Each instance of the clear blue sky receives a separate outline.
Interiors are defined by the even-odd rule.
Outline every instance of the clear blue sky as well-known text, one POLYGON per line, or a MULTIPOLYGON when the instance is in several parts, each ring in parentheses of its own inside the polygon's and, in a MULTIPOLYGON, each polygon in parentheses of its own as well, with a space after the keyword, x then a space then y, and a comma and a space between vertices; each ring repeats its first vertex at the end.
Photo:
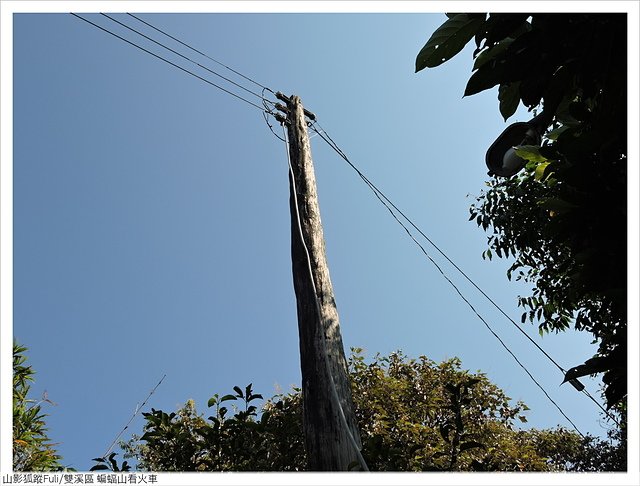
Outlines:
MULTIPOLYGON (((14 16, 14 229, 13 336, 29 348, 29 361, 37 371, 34 397, 46 390, 57 406, 46 408, 50 433, 67 465, 85 471, 102 454, 158 380, 168 375, 146 406, 172 411, 192 397, 204 413, 208 397, 250 383, 266 397, 300 382, 297 323, 291 273, 287 169, 284 144, 271 134, 258 110, 66 13, 41 15, 23 14, 14 16)), ((298 95, 351 160, 519 323, 517 296, 527 294, 529 288, 506 280, 507 261, 482 261, 487 235, 468 219, 468 208, 487 180, 484 152, 506 125, 499 114, 495 90, 462 99, 473 60, 469 49, 439 68, 414 74, 414 58, 429 36, 444 21, 444 14, 140 14, 144 19, 275 90, 298 95)), ((364 347, 368 356, 400 350, 413 357, 424 355, 438 361, 458 355, 466 369, 483 371, 514 400, 523 400, 530 408, 529 427, 571 427, 456 294, 346 164, 317 137, 312 140, 327 253, 346 347, 364 347)), ((558 371, 446 263, 444 269, 584 434, 606 434, 596 406, 563 381, 558 371)), ((535 326, 528 324, 525 330, 565 368, 581 363, 595 351, 589 335, 572 333, 539 337, 535 326)), ((126 32, 97 13, 86 17, 117 32, 126 32)), ((228 88, 225 82, 180 60, 183 65, 228 88)), ((143 420, 139 415, 122 438, 141 430, 143 420)), ((592 394, 599 397, 598 380, 584 380, 592 394)), ((524 111, 508 122, 528 120, 524 111)), ((134 25, 135 20, 118 14, 118 19, 134 25)), ((206 65, 232 77, 215 63, 206 65)), ((142 40, 154 53, 161 50, 142 40)))

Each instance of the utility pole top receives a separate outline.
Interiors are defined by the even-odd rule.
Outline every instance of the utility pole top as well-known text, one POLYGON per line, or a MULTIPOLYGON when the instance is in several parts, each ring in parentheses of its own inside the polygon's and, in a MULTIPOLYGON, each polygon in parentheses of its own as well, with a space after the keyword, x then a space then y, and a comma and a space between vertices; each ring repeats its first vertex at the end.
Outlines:
MULTIPOLYGON (((288 113, 290 104, 292 103, 292 98, 295 97, 300 100, 298 96, 293 95, 292 97, 288 97, 279 91, 274 94, 278 99, 286 103, 286 106, 281 105, 276 103, 275 107, 281 111, 288 113)), ((304 115, 312 121, 316 120, 315 114, 307 110, 302 107, 304 115)))

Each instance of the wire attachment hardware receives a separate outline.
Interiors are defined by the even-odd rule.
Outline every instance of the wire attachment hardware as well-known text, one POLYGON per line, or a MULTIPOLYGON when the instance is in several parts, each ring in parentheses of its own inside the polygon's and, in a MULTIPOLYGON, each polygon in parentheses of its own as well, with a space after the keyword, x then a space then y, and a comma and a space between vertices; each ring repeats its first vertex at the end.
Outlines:
MULTIPOLYGON (((284 102, 288 105, 291 101, 290 97, 288 97, 279 91, 275 93, 275 95, 278 99, 284 102)), ((316 115, 308 110, 303 108, 303 111, 306 117, 313 121, 317 120, 316 119, 316 115)), ((276 108, 281 109, 278 107, 283 105, 276 104, 276 108)), ((288 109, 284 109, 280 111, 284 111, 288 113, 288 109)))
POLYGON ((283 115, 279 113, 273 113, 274 118, 281 124, 284 125, 288 125, 289 123, 288 119, 283 115))
POLYGON ((288 107, 280 103, 276 103, 274 106, 276 109, 286 114, 288 114, 290 110, 289 109, 288 107))

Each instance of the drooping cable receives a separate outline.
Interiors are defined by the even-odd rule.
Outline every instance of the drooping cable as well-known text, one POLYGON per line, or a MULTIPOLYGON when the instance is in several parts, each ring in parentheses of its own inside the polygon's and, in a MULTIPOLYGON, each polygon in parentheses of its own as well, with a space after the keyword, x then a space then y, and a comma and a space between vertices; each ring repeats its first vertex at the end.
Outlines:
MULTIPOLYGON (((287 143, 285 139, 277 134, 274 130, 272 125, 269 122, 268 115, 271 114, 272 116, 276 116, 274 111, 269 107, 267 105, 266 99, 263 98, 263 105, 265 109, 263 113, 262 114, 263 117, 265 122, 269 129, 275 137, 284 142, 287 143)), ((266 89, 263 89, 263 95, 265 90, 266 89)))
MULTIPOLYGON (((323 319, 314 277, 310 254, 304 238, 299 210, 294 173, 289 151, 289 142, 285 127, 283 126, 283 134, 284 138, 292 190, 296 215, 296 221, 301 242, 305 252, 309 276, 313 292, 316 313, 319 320, 323 319)), ((361 467, 364 471, 369 471, 367 464, 353 435, 346 418, 336 387, 334 377, 327 359, 324 359, 327 374, 329 378, 331 393, 334 403, 338 410, 342 425, 347 434, 348 438, 356 453, 356 455, 361 467)), ((322 329, 320 333, 322 347, 324 356, 327 356, 327 350, 324 332, 322 329)))
POLYGON ((510 349, 479 313, 450 278, 445 273, 435 260, 431 257, 422 244, 420 244, 406 225, 402 222, 394 211, 398 211, 395 206, 390 203, 384 195, 348 158, 343 151, 322 134, 327 132, 323 130, 315 132, 328 144, 349 164, 369 187, 375 195, 396 221, 400 225, 438 271, 453 288, 459 296, 469 307, 511 356, 562 415, 583 438, 584 436, 582 433, 562 409, 551 397, 545 389, 535 378, 527 368, 510 349))
POLYGON ((379 194, 382 199, 392 206, 395 211, 406 221, 439 253, 470 283, 505 317, 514 324, 519 331, 535 346, 565 375, 567 371, 561 366, 537 343, 480 287, 430 238, 408 217, 376 186, 358 169, 350 162, 342 150, 341 151, 325 130, 316 123, 322 132, 327 136, 328 140, 325 140, 356 172, 372 189, 375 192, 379 194))
POLYGON ((77 14, 71 12, 72 15, 117 38, 151 55, 195 77, 210 85, 215 87, 232 96, 243 101, 248 104, 264 112, 264 109, 251 101, 244 98, 207 79, 202 77, 175 63, 119 35, 85 18, 77 14))
POLYGON ((260 83, 245 75, 237 71, 223 63, 219 61, 199 50, 193 47, 173 36, 155 26, 148 22, 131 13, 126 14, 157 31, 179 43, 197 53, 218 64, 232 72, 238 75, 263 89, 275 94, 274 91, 260 83))
MULTIPOLYGON (((315 120, 310 127, 344 160, 372 190, 384 205, 388 204, 406 221, 473 286, 506 318, 549 360, 566 376, 567 371, 561 366, 537 343, 480 287, 430 238, 373 183, 353 164, 326 131, 315 120)), ((580 391, 587 397, 611 420, 620 428, 620 422, 607 410, 583 387, 580 391)))

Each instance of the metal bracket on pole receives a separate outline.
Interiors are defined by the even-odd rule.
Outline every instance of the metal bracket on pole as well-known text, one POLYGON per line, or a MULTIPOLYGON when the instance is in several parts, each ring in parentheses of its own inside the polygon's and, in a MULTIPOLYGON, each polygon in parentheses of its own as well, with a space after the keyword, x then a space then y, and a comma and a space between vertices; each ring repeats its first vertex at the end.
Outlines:
MULTIPOLYGON (((288 107, 291 102, 291 99, 279 91, 275 93, 276 97, 287 104, 288 107)), ((316 118, 315 114, 303 108, 303 111, 306 117, 315 122, 316 118)), ((276 105, 276 108, 281 109, 278 107, 283 105, 276 105)), ((288 108, 287 110, 280 110, 283 111, 288 112, 288 108)))
POLYGON ((275 103, 274 107, 278 110, 284 113, 288 114, 290 110, 289 109, 288 107, 280 103, 275 103))
POLYGON ((285 125, 289 123, 288 119, 283 115, 279 113, 276 113, 273 115, 278 122, 285 125))
POLYGON ((284 105, 280 103, 276 103, 274 106, 280 113, 274 113, 273 115, 276 119, 279 122, 284 125, 288 125, 289 123, 288 116, 290 111, 287 106, 284 105))

